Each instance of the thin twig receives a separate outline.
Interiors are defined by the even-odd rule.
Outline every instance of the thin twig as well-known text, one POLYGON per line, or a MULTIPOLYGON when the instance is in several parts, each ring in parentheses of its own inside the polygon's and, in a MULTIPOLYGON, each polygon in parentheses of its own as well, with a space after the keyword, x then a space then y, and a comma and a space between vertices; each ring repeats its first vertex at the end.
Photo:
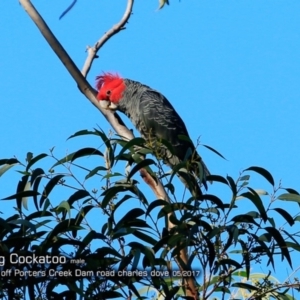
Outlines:
POLYGON ((128 0, 127 2, 127 6, 123 15, 122 19, 103 35, 96 43, 93 47, 87 46, 88 57, 87 58, 82 69, 82 73, 85 78, 89 72, 94 59, 97 58, 97 53, 100 49, 109 39, 120 31, 125 29, 125 25, 128 21, 132 13, 133 6, 134 2, 134 0, 128 0))

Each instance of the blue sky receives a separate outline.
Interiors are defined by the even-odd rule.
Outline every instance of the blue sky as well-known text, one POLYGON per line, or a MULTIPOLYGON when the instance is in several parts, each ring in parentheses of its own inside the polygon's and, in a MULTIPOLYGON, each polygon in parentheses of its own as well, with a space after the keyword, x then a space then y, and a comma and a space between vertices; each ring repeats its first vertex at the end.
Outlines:
MULTIPOLYGON (((171 5, 157 12, 158 2, 153 1, 136 1, 133 14, 126 29, 109 41, 102 49, 88 77, 89 82, 94 86, 95 76, 104 71, 115 71, 128 78, 142 82, 160 91, 170 100, 185 122, 191 137, 195 142, 200 135, 201 142, 215 148, 229 160, 223 160, 202 146, 199 151, 213 174, 228 175, 236 179, 241 170, 254 165, 264 167, 272 173, 277 183, 282 179, 282 185, 300 190, 299 181, 300 157, 299 153, 300 69, 300 54, 299 1, 269 1, 249 0, 237 1, 171 0, 171 5)), ((84 139, 66 141, 67 137, 80 129, 91 129, 98 125, 106 132, 111 128, 102 116, 83 96, 72 79, 17 1, 0 1, 0 31, 2 43, 0 49, 1 141, 0 158, 17 157, 22 160, 28 151, 38 154, 55 146, 57 155, 61 157, 66 153, 85 146, 84 139)), ((71 2, 67 1, 37 2, 37 7, 54 33, 80 69, 86 57, 85 47, 93 44, 122 16, 126 1, 81 1, 59 22, 58 17, 71 2)), ((11 174, 0 180, 0 198, 14 193, 16 175, 11 174)), ((260 179, 254 182, 254 188, 262 188, 260 179)))
MULTIPOLYGON (((300 164, 298 152, 298 120, 300 88, 298 82, 300 69, 298 55, 300 47, 297 10, 300 5, 297 1, 226 1, 172 1, 171 5, 160 11, 156 11, 157 1, 136 1, 134 13, 126 29, 106 44, 88 77, 93 85, 95 76, 103 71, 116 71, 125 77, 140 81, 164 93, 184 119, 193 140, 201 135, 201 142, 217 149, 227 158, 228 162, 221 160, 209 151, 201 149, 202 154, 213 173, 237 175, 240 170, 251 165, 258 165, 267 168, 278 179, 283 178, 285 184, 297 188, 298 180, 296 175, 300 164)), ((98 123, 106 132, 110 127, 99 113, 78 91, 71 77, 41 36, 39 32, 18 3, 13 1, 0 4, 2 16, 0 21, 2 41, 0 65, 1 69, 1 93, 3 113, 1 119, 2 139, 1 157, 16 155, 21 158, 27 150, 39 153, 55 145, 63 151, 67 146, 65 139, 76 130, 93 127, 98 123)), ((93 44, 123 13, 125 1, 116 6, 108 1, 91 1, 89 7, 81 0, 64 19, 59 22, 58 17, 70 1, 55 1, 50 8, 45 4, 37 3, 38 8, 80 69, 86 57, 85 46, 93 44)))

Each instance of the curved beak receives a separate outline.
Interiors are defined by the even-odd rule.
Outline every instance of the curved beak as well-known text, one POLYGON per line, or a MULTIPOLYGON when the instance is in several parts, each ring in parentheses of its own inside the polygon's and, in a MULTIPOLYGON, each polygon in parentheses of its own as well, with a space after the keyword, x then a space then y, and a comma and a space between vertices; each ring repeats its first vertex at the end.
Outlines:
POLYGON ((112 110, 116 110, 117 108, 117 106, 113 103, 111 101, 105 100, 100 100, 99 103, 100 101, 100 106, 105 109, 112 110))

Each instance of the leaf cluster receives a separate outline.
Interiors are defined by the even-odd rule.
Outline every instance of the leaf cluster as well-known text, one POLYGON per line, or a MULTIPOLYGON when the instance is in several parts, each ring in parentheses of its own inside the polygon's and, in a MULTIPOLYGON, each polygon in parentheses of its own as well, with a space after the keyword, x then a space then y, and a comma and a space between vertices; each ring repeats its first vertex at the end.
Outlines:
POLYGON ((229 176, 212 175, 206 180, 214 182, 213 186, 224 186, 228 192, 220 195, 210 193, 210 187, 198 200, 190 196, 174 175, 178 171, 176 167, 168 172, 150 148, 146 148, 143 138, 137 138, 127 142, 121 139, 109 137, 100 129, 78 131, 69 138, 94 135, 101 147, 86 147, 57 159, 52 148, 49 154, 44 153, 34 156, 29 152, 25 164, 14 158, 0 160, 0 175, 17 168, 21 178, 16 187, 16 192, 2 199, 2 205, 15 204, 15 215, 0 218, 0 230, 1 240, 0 255, 5 261, 1 267, 1 272, 24 272, 22 276, 1 276, 1 297, 13 297, 29 295, 29 299, 49 299, 61 297, 91 299, 145 297, 145 286, 156 293, 156 298, 172 299, 186 294, 186 278, 192 278, 197 287, 199 300, 218 295, 232 297, 237 289, 248 291, 248 299, 295 299, 287 293, 296 287, 295 282, 277 284, 271 283, 269 273, 250 283, 255 265, 263 263, 271 272, 275 272, 277 263, 285 262, 292 267, 292 253, 300 250, 297 227, 300 217, 282 208, 288 202, 299 210, 300 196, 296 190, 277 186, 271 174, 261 167, 251 167, 243 171, 236 180, 229 176), (169 193, 169 199, 152 199, 144 194, 144 186, 139 181, 139 173, 144 167, 155 180, 161 180, 169 193), (12 262, 11 254, 21 257, 59 257, 59 262, 12 262), (250 187, 250 174, 258 174, 270 187, 270 192, 250 187), (187 252, 187 261, 182 257, 183 249, 187 252), (278 220, 285 225, 279 227, 278 220), (45 168, 50 161, 50 167, 45 168))

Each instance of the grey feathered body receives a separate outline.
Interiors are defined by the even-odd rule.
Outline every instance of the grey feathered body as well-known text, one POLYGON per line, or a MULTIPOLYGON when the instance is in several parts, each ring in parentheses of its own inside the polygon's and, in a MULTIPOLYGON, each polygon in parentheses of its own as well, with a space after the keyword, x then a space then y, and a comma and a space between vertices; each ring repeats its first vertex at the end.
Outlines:
POLYGON ((191 142, 179 138, 180 135, 190 137, 183 121, 171 104, 163 95, 147 86, 135 81, 124 79, 126 88, 119 103, 118 110, 119 110, 128 116, 134 125, 141 134, 150 144, 154 141, 162 139, 168 141, 173 147, 173 154, 164 146, 160 144, 165 152, 163 159, 168 165, 173 166, 184 160, 188 151, 193 155, 193 161, 201 162, 206 176, 210 174, 207 168, 191 142))

